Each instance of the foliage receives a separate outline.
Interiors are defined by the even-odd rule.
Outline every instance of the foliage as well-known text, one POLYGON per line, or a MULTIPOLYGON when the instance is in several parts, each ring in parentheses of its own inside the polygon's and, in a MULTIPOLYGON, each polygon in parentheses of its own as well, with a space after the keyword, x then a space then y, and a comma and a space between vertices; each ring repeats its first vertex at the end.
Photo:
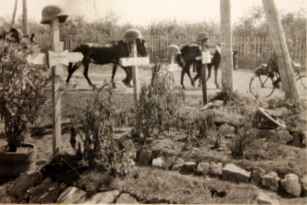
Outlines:
POLYGON ((86 105, 79 106, 71 116, 72 127, 71 132, 71 140, 70 140, 72 147, 76 149, 77 153, 92 170, 99 169, 108 173, 113 173, 121 175, 126 175, 129 173, 136 151, 133 144, 130 140, 118 143, 117 139, 114 139, 114 128, 121 125, 126 122, 126 112, 129 110, 123 110, 119 113, 119 105, 124 103, 115 100, 112 95, 112 90, 110 87, 109 90, 101 90, 93 93, 87 100, 86 105))
POLYGON ((1 46, 0 57, 1 55, 0 74, 1 78, 0 83, 1 94, 0 95, 0 112, 1 116, 4 120, 5 126, 5 131, 7 138, 8 146, 8 150, 13 152, 23 143, 29 127, 29 125, 33 124, 40 114, 40 109, 47 99, 43 94, 49 83, 49 76, 44 73, 47 69, 45 66, 40 66, 30 65, 26 60, 27 54, 32 51, 30 50, 25 51, 21 45, 17 44, 10 44, 5 42, 1 42, 1 46))
POLYGON ((144 144, 148 137, 162 133, 164 131, 169 131, 175 119, 174 116, 176 110, 179 104, 184 98, 184 94, 182 88, 176 86, 174 80, 172 72, 160 72, 153 77, 151 83, 148 84, 144 83, 142 85, 138 103, 138 107, 139 125, 137 125, 140 129, 144 136, 144 144))

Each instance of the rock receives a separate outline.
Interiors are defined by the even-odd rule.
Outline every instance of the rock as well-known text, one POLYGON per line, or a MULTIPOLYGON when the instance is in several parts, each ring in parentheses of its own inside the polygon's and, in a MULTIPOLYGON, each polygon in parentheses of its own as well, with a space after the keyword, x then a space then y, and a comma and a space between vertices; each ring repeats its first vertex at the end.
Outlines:
POLYGON ((195 162, 185 162, 183 166, 180 168, 179 173, 184 174, 193 174, 195 170, 196 164, 195 162))
POLYGON ((50 183, 44 183, 37 186, 30 194, 30 203, 49 204, 51 204, 55 202, 57 198, 59 191, 60 191, 58 182, 54 182, 50 183))
POLYGON ((138 202, 134 197, 129 194, 125 193, 122 193, 118 199, 116 200, 116 204, 138 204, 138 202))
POLYGON ((272 171, 267 174, 263 176, 262 182, 262 186, 263 186, 270 189, 274 191, 277 191, 279 187, 278 183, 280 179, 278 176, 279 175, 275 172, 272 171))
POLYGON ((179 158, 181 157, 177 158, 175 163, 172 167, 172 170, 178 170, 184 165, 185 161, 181 158, 179 158))
POLYGON ((66 184, 62 182, 63 183, 60 183, 59 187, 61 191, 65 189, 67 186, 66 184))
POLYGON ((249 179, 251 175, 251 173, 233 164, 228 164, 223 168, 222 172, 223 178, 224 179, 237 182, 247 182, 249 179))
POLYGON ((200 174, 205 175, 209 174, 210 166, 211 165, 207 162, 200 162, 197 167, 196 170, 196 172, 200 174))
POLYGON ((227 123, 223 124, 219 127, 219 132, 220 136, 227 138, 230 138, 235 137, 235 127, 232 126, 227 123))
POLYGON ((156 167, 161 168, 165 162, 164 157, 160 157, 153 159, 152 164, 153 167, 156 167))
POLYGON ((24 192, 26 192, 27 189, 32 186, 35 186, 42 182, 43 178, 43 176, 41 172, 37 171, 30 171, 28 172, 22 173, 13 183, 11 187, 8 190, 8 194, 12 196, 18 197, 19 196, 24 192))
POLYGON ((258 186, 261 185, 263 176, 264 176, 265 172, 265 170, 261 168, 257 167, 255 168, 254 168, 251 174, 251 182, 256 185, 258 186))
POLYGON ((86 201, 86 197, 87 193, 84 191, 75 187, 69 186, 71 187, 68 187, 62 192, 58 198, 56 203, 76 204, 81 204, 85 202, 86 201))
POLYGON ((290 134, 288 130, 278 130, 280 131, 276 132, 277 138, 278 141, 284 144, 285 144, 290 141, 293 140, 293 136, 291 135, 290 134))
POLYGON ((304 175, 300 180, 301 185, 302 189, 302 196, 306 196, 307 194, 307 175, 304 175))
POLYGON ((281 180, 281 188, 282 188, 288 193, 292 195, 297 197, 301 195, 302 190, 301 188, 301 184, 299 183, 299 179, 297 175, 293 174, 287 174, 284 179, 281 180))
POLYGON ((15 201, 18 203, 22 203, 20 202, 26 201, 29 196, 29 194, 25 192, 22 192, 22 194, 18 196, 17 200, 15 201))
POLYGON ((85 204, 110 204, 115 202, 115 200, 118 196, 120 194, 118 190, 113 190, 115 191, 101 192, 97 193, 94 195, 88 200, 83 203, 85 204))
POLYGON ((212 162, 210 164, 209 173, 213 175, 222 175, 223 169, 222 163, 214 164, 216 163, 212 162))
POLYGON ((257 197, 256 199, 258 204, 268 204, 275 205, 279 205, 279 201, 274 199, 272 199, 266 195, 264 193, 260 192, 257 197))
POLYGON ((138 163, 139 163, 143 165, 147 165, 150 160, 152 156, 152 152, 148 150, 141 150, 139 156, 138 163))

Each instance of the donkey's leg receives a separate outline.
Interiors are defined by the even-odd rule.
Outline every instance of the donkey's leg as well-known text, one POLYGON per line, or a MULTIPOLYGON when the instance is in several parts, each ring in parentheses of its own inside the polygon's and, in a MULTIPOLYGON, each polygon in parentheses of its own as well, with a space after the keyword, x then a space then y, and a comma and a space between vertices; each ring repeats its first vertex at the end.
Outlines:
POLYGON ((184 80, 184 76, 186 72, 185 69, 187 68, 184 67, 181 72, 181 81, 180 82, 183 89, 185 89, 184 82, 183 84, 184 80))
POLYGON ((68 71, 68 77, 67 75, 66 83, 69 83, 70 79, 71 78, 73 73, 81 66, 82 62, 77 62, 73 67, 72 65, 74 64, 70 63, 69 62, 68 71))
POLYGON ((191 78, 190 69, 190 65, 192 64, 187 64, 186 67, 186 72, 191 82, 191 84, 194 88, 195 86, 194 81, 192 77, 191 78))
POLYGON ((216 88, 220 88, 219 84, 218 83, 217 76, 218 78, 218 72, 219 64, 217 64, 214 66, 214 70, 215 74, 214 72, 215 76, 214 75, 215 79, 215 82, 216 88))
POLYGON ((201 73, 202 65, 200 64, 195 64, 196 70, 196 75, 193 79, 195 83, 198 78, 199 80, 198 88, 199 87, 201 87, 201 73))
POLYGON ((114 79, 117 69, 117 64, 113 64, 112 72, 111 81, 113 88, 116 88, 116 83, 115 85, 114 79))
POLYGON ((208 74, 206 80, 207 81, 211 76, 211 70, 212 64, 207 64, 208 74))
POLYGON ((132 87, 131 82, 132 78, 133 80, 132 71, 132 67, 123 67, 123 68, 126 73, 126 77, 122 82, 128 87, 132 87))
POLYGON ((83 63, 84 67, 84 71, 83 74, 87 81, 89 85, 91 85, 93 88, 94 90, 96 87, 91 81, 88 76, 89 65, 89 61, 88 60, 84 60, 83 63))

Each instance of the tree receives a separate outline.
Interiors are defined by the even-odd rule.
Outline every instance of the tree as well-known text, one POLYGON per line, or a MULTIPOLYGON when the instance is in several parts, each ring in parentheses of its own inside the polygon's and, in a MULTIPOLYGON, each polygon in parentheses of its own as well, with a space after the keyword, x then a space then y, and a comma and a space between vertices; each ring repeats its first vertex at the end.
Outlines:
POLYGON ((22 29, 24 34, 28 35, 28 17, 27 4, 27 0, 23 0, 23 8, 22 17, 22 21, 23 29, 22 29))
POLYGON ((14 26, 16 15, 17 10, 18 0, 15 0, 14 10, 13 13, 12 17, 11 26, 14 26))

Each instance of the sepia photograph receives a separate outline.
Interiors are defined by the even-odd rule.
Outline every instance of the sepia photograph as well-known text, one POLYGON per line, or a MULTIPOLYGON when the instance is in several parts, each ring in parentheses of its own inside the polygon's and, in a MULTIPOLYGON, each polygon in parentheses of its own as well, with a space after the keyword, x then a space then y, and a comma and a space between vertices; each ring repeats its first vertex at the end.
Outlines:
POLYGON ((307 155, 306 140, 307 128, 306 115, 307 97, 306 50, 307 2, 303 0, 0 0, 0 204, 275 204, 307 204, 307 155))

